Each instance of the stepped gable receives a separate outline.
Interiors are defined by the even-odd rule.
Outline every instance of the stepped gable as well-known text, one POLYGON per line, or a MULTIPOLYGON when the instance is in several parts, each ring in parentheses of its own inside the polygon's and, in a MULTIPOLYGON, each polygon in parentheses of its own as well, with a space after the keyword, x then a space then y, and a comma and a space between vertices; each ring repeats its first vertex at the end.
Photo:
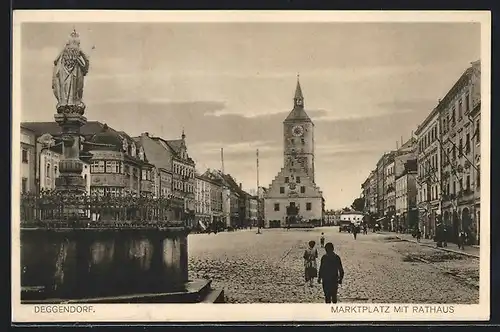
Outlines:
POLYGON ((307 188, 313 188, 314 193, 306 192, 305 194, 301 194, 298 188, 297 193, 298 197, 322 197, 322 192, 320 188, 310 178, 305 171, 299 171, 295 170, 292 172, 282 167, 267 189, 266 198, 277 197, 284 197, 285 194, 280 193, 279 188, 283 186, 287 187, 290 183, 285 183, 285 176, 291 178, 292 175, 296 176, 300 176, 301 182, 296 187, 304 186, 307 188))

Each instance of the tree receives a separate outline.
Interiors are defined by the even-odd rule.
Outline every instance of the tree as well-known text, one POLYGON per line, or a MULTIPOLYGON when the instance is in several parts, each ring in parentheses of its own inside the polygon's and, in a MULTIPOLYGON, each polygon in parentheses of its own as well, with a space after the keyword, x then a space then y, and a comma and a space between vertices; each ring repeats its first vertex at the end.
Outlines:
POLYGON ((351 206, 355 211, 363 211, 365 206, 365 199, 363 198, 356 198, 353 202, 351 206))

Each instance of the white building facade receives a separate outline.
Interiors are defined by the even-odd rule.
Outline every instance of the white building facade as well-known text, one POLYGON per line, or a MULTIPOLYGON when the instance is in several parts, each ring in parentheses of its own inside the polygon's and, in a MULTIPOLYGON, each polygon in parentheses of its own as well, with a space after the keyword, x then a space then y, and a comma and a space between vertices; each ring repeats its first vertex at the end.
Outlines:
POLYGON ((196 183, 195 192, 195 215, 197 222, 202 224, 205 227, 210 224, 212 219, 211 202, 211 184, 209 180, 202 175, 196 175, 195 178, 196 183))
POLYGON ((439 113, 436 107, 418 127, 415 133, 417 137, 417 144, 418 183, 417 182, 418 192, 417 196, 419 213, 419 226, 426 238, 433 238, 436 233, 436 224, 440 221, 441 215, 441 190, 440 186, 441 182, 441 146, 439 137, 440 129, 439 113))
POLYGON ((269 186, 264 202, 264 227, 283 227, 294 224, 321 224, 323 218, 324 204, 322 192, 315 182, 314 151, 314 125, 304 109, 304 100, 299 80, 297 84, 294 100, 294 107, 283 123, 284 157, 284 165, 269 186))

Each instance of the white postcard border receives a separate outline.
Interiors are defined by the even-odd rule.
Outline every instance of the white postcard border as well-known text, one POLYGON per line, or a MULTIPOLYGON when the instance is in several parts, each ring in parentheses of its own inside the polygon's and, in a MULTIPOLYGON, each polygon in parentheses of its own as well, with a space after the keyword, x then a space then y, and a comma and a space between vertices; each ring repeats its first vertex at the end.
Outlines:
POLYGON ((249 321, 316 321, 325 322, 360 321, 452 321, 488 320, 490 315, 490 151, 491 135, 490 131, 491 33, 491 16, 489 11, 381 11, 374 12, 366 11, 244 11, 109 11, 28 11, 14 11, 13 22, 13 40, 12 157, 12 186, 11 190, 12 204, 12 264, 11 268, 12 284, 12 321, 17 322, 145 322, 160 322, 249 321), (83 309, 84 305, 66 305, 40 306, 20 304, 20 229, 19 225, 20 151, 18 147, 20 140, 20 113, 22 108, 20 92, 20 56, 21 24, 29 22, 216 22, 395 22, 481 22, 481 71, 482 75, 481 148, 481 176, 482 180, 481 197, 480 299, 478 304, 471 305, 447 304, 357 304, 341 303, 336 306, 321 304, 94 304, 83 309), (433 308, 442 312, 420 313, 423 307, 433 308), (395 307, 408 306, 407 312, 396 312, 395 307), (51 309, 63 313, 43 313, 51 309), (360 311, 352 312, 354 306, 361 307, 360 311), (413 307, 419 307, 415 313, 413 307), (442 313, 445 308, 449 313, 442 313))

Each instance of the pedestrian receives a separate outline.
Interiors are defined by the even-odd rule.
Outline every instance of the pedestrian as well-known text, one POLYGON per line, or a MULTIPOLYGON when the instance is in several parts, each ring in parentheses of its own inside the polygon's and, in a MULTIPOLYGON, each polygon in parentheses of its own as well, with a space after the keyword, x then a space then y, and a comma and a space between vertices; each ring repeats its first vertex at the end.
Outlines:
POLYGON ((309 241, 308 246, 303 255, 305 271, 305 278, 306 284, 308 281, 311 288, 313 285, 314 279, 317 275, 317 264, 316 260, 318 257, 318 253, 315 247, 315 241, 309 241))
POLYGON ((337 303, 338 285, 342 284, 342 281, 344 276, 344 272, 341 259, 334 251, 334 247, 332 243, 328 242, 325 246, 326 254, 321 257, 320 267, 318 277, 318 283, 322 283, 325 299, 325 303, 337 303))
POLYGON ((353 228, 353 234, 355 240, 357 238, 358 228, 359 227, 355 226, 353 228))
POLYGON ((416 238, 418 243, 420 243, 422 233, 421 232, 419 228, 417 228, 416 233, 416 238))
POLYGON ((324 234, 322 231, 320 241, 321 248, 324 248, 325 240, 324 234))
POLYGON ((464 231, 462 230, 459 234, 458 239, 458 243, 459 249, 465 250, 464 249, 466 248, 464 247, 467 241, 468 234, 464 231))
POLYGON ((364 224, 363 225, 363 232, 366 236, 368 232, 368 231, 366 223, 364 224))

